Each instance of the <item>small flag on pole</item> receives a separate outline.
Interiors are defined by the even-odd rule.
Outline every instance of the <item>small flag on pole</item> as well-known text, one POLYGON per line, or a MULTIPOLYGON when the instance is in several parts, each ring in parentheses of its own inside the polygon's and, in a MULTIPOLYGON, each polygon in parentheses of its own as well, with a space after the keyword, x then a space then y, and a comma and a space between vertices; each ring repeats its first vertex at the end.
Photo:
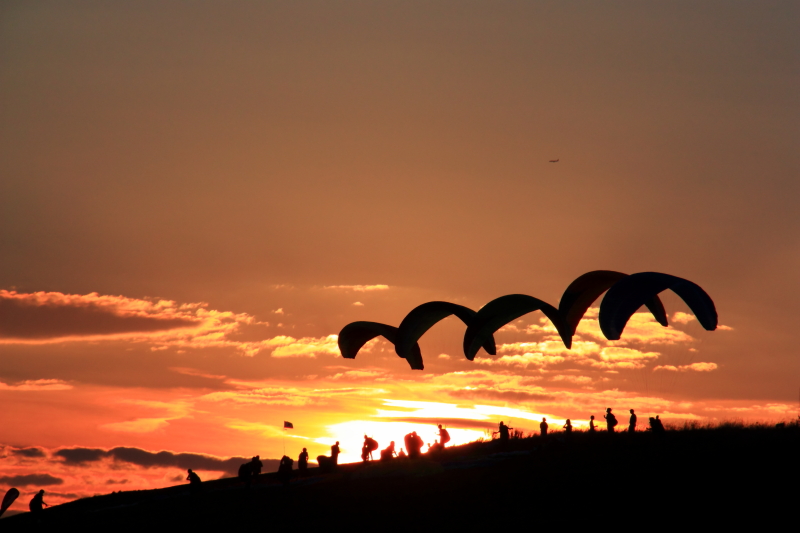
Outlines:
POLYGON ((291 422, 285 421, 284 422, 284 429, 293 429, 293 425, 291 422))

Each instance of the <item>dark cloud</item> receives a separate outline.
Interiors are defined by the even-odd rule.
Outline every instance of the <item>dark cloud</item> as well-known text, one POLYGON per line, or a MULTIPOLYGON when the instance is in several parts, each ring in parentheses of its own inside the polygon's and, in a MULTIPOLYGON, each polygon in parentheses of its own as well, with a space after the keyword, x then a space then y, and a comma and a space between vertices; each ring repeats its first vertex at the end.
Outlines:
POLYGON ((496 423, 488 421, 484 421, 456 418, 448 418, 436 419, 420 417, 405 417, 401 418, 391 417, 383 417, 379 420, 394 422, 405 422, 414 424, 429 425, 434 425, 441 424, 449 428, 489 429, 493 429, 497 427, 496 423))
POLYGON ((12 449, 11 452, 12 454, 17 456, 30 458, 45 457, 46 455, 43 450, 33 447, 35 448, 30 448, 12 449))
POLYGON ((108 479, 105 483, 107 485, 127 484, 129 481, 128 479, 116 480, 112 479, 108 479))
POLYGON ((83 463, 98 461, 107 455, 107 451, 100 449, 76 448, 75 448, 57 450, 53 455, 56 457, 62 458, 66 464, 85 464, 83 463))
MULTIPOLYGON (((236 475, 241 464, 250 460, 249 458, 235 457, 224 459, 212 456, 189 453, 175 453, 166 451, 152 452, 138 448, 124 447, 119 447, 108 450, 83 448, 62 449, 55 452, 54 456, 63 458, 65 463, 78 465, 98 461, 104 458, 111 458, 117 462, 126 463, 146 468, 155 467, 175 467, 185 470, 189 469, 205 471, 216 471, 231 475, 236 475)), ((279 459, 262 459, 266 471, 277 470, 279 459)))
POLYGON ((0 298, 0 337, 19 339, 43 339, 73 336, 106 335, 123 333, 152 332, 191 326, 197 323, 181 318, 170 318, 139 316, 121 316, 112 312, 109 308, 92 305, 71 306, 67 305, 35 305, 24 300, 8 298, 0 298))
POLYGON ((487 399, 519 402, 530 401, 552 401, 556 399, 553 395, 538 393, 532 393, 520 391, 505 391, 494 389, 478 389, 476 390, 460 390, 450 391, 449 395, 457 398, 468 399, 487 399))
POLYGON ((60 485, 64 483, 63 479, 55 477, 49 474, 25 474, 27 475, 4 476, 0 477, 0 484, 14 486, 39 486, 60 485))

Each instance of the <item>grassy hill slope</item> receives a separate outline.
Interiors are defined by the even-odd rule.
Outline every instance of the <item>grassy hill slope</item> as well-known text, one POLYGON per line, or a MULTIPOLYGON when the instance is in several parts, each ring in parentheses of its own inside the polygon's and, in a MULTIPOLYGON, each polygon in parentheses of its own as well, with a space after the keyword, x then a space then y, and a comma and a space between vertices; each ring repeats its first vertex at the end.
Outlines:
POLYGON ((460 528, 470 530, 487 527, 593 524, 652 527, 669 524, 738 523, 750 519, 766 521, 797 509, 800 439, 800 429, 795 425, 780 429, 761 427, 726 427, 673 431, 661 436, 643 432, 635 434, 577 433, 566 439, 564 434, 511 440, 505 447, 498 442, 475 443, 448 449, 434 457, 381 463, 341 465, 335 473, 324 475, 312 468, 307 477, 293 479, 287 488, 278 482, 275 474, 262 474, 249 489, 234 478, 205 482, 200 494, 192 494, 185 485, 156 490, 123 492, 88 498, 46 509, 38 525, 27 512, 3 519, 0 526, 3 532, 62 529, 93 531, 192 529, 203 531, 260 528, 398 531, 411 528, 425 530, 460 528))

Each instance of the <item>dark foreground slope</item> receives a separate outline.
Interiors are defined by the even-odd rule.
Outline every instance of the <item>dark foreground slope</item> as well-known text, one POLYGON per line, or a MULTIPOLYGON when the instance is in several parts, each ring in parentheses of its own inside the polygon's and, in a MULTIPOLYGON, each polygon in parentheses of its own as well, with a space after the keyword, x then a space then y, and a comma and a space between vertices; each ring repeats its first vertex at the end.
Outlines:
POLYGON ((394 531, 411 528, 422 530, 461 528, 469 531, 484 527, 534 527, 545 524, 569 526, 584 522, 638 526, 740 523, 753 518, 764 523, 778 517, 791 519, 798 497, 800 433, 796 425, 784 428, 724 428, 667 432, 662 438, 648 433, 607 435, 574 434, 569 440, 560 435, 513 440, 504 448, 497 442, 472 444, 450 449, 433 459, 397 460, 390 464, 342 465, 336 473, 321 476, 314 468, 306 478, 295 478, 287 489, 271 474, 262 475, 249 490, 234 478, 206 482, 202 494, 191 494, 186 486, 146 491, 124 492, 79 500, 45 510, 41 524, 35 524, 27 512, 1 520, 0 529, 4 531, 54 530, 87 531, 182 530, 225 531, 255 528, 394 531))

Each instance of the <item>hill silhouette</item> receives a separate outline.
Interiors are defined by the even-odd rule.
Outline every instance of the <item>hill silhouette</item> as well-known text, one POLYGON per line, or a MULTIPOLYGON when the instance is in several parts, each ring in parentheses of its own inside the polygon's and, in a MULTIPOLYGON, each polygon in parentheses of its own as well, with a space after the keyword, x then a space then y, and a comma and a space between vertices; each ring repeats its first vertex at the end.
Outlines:
POLYGON ((296 477, 285 488, 274 473, 260 474, 249 490, 236 477, 204 482, 201 493, 191 493, 188 484, 154 490, 121 492, 78 500, 46 509, 38 525, 28 512, 2 519, 2 531, 59 530, 90 531, 176 530, 221 531, 254 527, 371 530, 380 531, 454 529, 475 530, 479 528, 589 523, 599 526, 650 526, 737 523, 750 518, 763 522, 792 511, 796 498, 800 428, 797 424, 775 427, 730 424, 712 428, 691 426, 664 434, 555 433, 544 437, 513 438, 504 446, 499 441, 467 443, 418 460, 396 459, 388 463, 342 464, 335 473, 323 474, 311 467, 307 477, 296 477))

